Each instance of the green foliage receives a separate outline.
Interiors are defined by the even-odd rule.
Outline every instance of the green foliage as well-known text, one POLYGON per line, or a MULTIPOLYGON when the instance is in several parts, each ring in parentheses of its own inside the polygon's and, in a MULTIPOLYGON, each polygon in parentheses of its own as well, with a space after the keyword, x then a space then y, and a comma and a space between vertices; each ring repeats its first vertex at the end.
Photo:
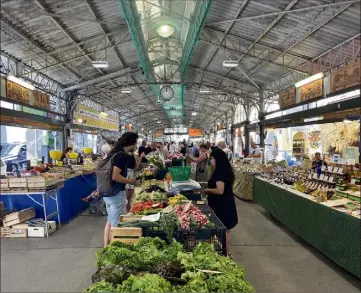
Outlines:
POLYGON ((147 274, 143 276, 130 276, 128 280, 124 281, 120 288, 120 292, 161 292, 159 293, 166 292, 172 292, 170 282, 161 277, 157 275, 151 274, 147 274))
POLYGON ((253 288, 248 282, 244 280, 244 269, 229 258, 219 255, 211 244, 205 243, 199 243, 192 252, 185 253, 182 245, 174 240, 169 246, 165 241, 158 238, 152 238, 144 237, 133 245, 126 245, 119 242, 115 242, 97 252, 97 265, 99 269, 93 276, 93 282, 97 282, 83 292, 254 292, 253 288), (163 277, 181 277, 185 284, 177 284, 173 285, 163 277), (207 271, 214 271, 221 272, 213 274, 207 271), (151 274, 148 272, 160 274, 159 275, 151 274))
POLYGON ((112 285, 112 284, 105 281, 100 281, 102 282, 95 283, 91 285, 91 286, 84 290, 83 291, 84 293, 93 292, 115 292, 115 288, 112 285))

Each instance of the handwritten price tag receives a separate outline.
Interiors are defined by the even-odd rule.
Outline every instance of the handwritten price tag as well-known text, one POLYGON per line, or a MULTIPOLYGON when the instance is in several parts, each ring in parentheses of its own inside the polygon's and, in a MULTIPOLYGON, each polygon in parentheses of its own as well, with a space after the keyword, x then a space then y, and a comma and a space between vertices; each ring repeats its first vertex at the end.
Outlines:
POLYGON ((325 171, 326 167, 327 166, 323 165, 322 164, 321 171, 325 171))
POLYGON ((320 175, 320 180, 324 180, 325 175, 323 174, 320 175))
POLYGON ((328 166, 328 171, 331 172, 332 172, 333 168, 332 166, 328 166))
POLYGON ((334 173, 337 173, 338 171, 338 167, 334 167, 333 170, 334 173))
POLYGON ((317 173, 313 173, 313 179, 317 179, 318 177, 317 178, 317 173))
POLYGON ((331 175, 329 178, 329 182, 333 183, 331 182, 333 182, 333 177, 331 175))
POLYGON ((338 171, 339 174, 343 174, 343 168, 339 168, 338 171))
POLYGON ((352 179, 351 180, 351 184, 355 185, 356 183, 356 179, 354 178, 352 179))

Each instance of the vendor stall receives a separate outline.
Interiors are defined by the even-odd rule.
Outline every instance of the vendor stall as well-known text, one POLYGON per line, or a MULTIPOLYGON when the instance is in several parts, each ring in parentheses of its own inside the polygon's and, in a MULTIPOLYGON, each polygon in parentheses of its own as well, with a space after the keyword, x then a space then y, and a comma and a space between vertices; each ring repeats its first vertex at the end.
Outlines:
POLYGON ((268 181, 257 177, 255 181, 253 195, 255 202, 260 205, 269 213, 284 225, 291 231, 300 237, 336 263, 351 273, 359 278, 361 277, 360 268, 360 260, 361 256, 360 251, 360 218, 335 209, 329 206, 328 201, 321 203, 317 203, 312 197, 294 190, 268 181))
POLYGON ((36 192, 36 191, 29 192, 27 191, 14 193, 1 191, 0 199, 4 204, 7 211, 16 210, 20 210, 32 207, 35 209, 35 218, 45 218, 45 214, 47 215, 49 220, 61 221, 61 223, 67 223, 87 208, 88 204, 80 199, 87 196, 96 189, 96 182, 95 173, 84 175, 80 175, 64 180, 64 184, 62 188, 53 189, 52 192, 56 190, 57 196, 57 200, 53 200, 53 195, 47 196, 50 191, 43 192, 43 191, 36 192), (60 220, 55 212, 59 212, 60 220))

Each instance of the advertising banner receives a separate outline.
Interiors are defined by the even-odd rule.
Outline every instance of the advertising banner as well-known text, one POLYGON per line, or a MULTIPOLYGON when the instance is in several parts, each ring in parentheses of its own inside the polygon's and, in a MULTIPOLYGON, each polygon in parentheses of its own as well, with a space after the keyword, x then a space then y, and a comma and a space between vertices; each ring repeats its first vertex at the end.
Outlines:
POLYGON ((313 99, 319 97, 323 96, 323 78, 316 80, 301 87, 300 88, 300 102, 302 102, 313 99))
POLYGON ((190 128, 189 129, 189 136, 192 137, 198 137, 202 136, 202 129, 190 128))
POLYGON ((279 94, 279 104, 281 109, 296 104, 296 89, 293 87, 290 88, 280 93, 279 94))
POLYGON ((335 69, 331 71, 331 92, 339 91, 340 90, 354 86, 359 85, 360 83, 361 73, 360 60, 357 60, 357 61, 349 64, 341 68, 335 69))
POLYGON ((78 104, 76 107, 74 114, 74 119, 73 123, 79 125, 84 125, 92 127, 110 130, 117 131, 119 130, 119 122, 117 118, 109 115, 107 116, 101 116, 98 111, 92 108, 82 104, 78 104))
POLYGON ((50 110, 50 98, 47 94, 37 90, 32 91, 20 85, 9 80, 6 80, 6 97, 17 102, 20 102, 26 104, 46 110, 50 110))

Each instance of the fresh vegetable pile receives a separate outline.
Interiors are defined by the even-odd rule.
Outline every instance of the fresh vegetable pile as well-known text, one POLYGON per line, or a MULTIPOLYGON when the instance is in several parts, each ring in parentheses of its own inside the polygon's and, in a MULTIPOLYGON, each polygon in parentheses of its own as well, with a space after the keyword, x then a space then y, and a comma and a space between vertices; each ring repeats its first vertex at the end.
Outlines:
POLYGON ((175 206, 182 203, 182 202, 187 201, 187 198, 185 196, 181 195, 176 195, 178 196, 170 197, 168 200, 169 205, 174 206, 175 206))
POLYGON ((163 159, 162 158, 158 152, 153 152, 146 156, 146 157, 149 163, 160 170, 163 170, 165 168, 163 159))
POLYGON ((126 245, 119 242, 115 242, 97 252, 97 272, 92 276, 93 284, 82 292, 194 292, 254 292, 253 288, 244 278, 244 269, 228 258, 217 254, 212 245, 205 243, 199 244, 192 253, 185 253, 181 244, 174 242, 169 245, 158 238, 142 238, 133 245, 126 245))
POLYGON ((145 191, 138 193, 135 198, 135 202, 144 201, 162 202, 163 200, 167 199, 166 193, 164 192, 158 191, 148 192, 145 191))
POLYGON ((145 215, 154 214, 162 211, 162 210, 165 206, 165 204, 157 202, 154 202, 150 200, 148 201, 143 201, 137 202, 133 205, 130 212, 136 215, 145 215))
POLYGON ((142 178, 155 176, 156 172, 154 169, 150 168, 147 168, 143 169, 140 175, 142 178))
POLYGON ((204 227, 209 225, 211 223, 210 222, 207 216, 202 213, 199 208, 194 205, 190 204, 186 205, 180 205, 176 206, 176 213, 178 217, 180 227, 183 229, 198 228, 204 227))

